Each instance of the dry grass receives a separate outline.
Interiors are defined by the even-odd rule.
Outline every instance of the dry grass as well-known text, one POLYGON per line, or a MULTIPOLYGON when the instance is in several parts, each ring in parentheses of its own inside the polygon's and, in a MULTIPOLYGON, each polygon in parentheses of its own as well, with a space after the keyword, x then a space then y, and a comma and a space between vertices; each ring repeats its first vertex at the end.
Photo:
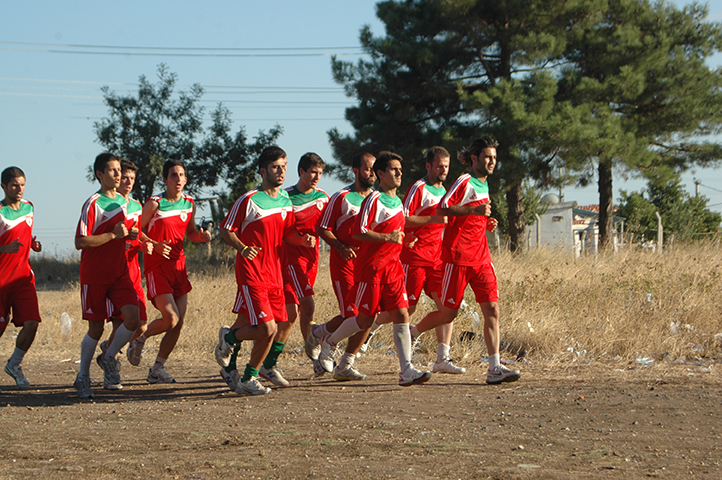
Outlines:
MULTIPOLYGON (((633 251, 578 258, 541 250, 514 257, 506 252, 494 256, 500 285, 502 321, 502 339, 510 346, 505 356, 513 358, 519 350, 527 350, 526 359, 535 362, 543 361, 559 365, 576 365, 593 361, 634 362, 639 358, 680 361, 710 361, 722 354, 722 340, 714 335, 722 332, 722 302, 719 267, 722 262, 722 250, 713 245, 689 245, 668 251, 663 255, 633 251)), ((194 288, 190 295, 185 328, 173 357, 191 361, 199 355, 210 356, 217 339, 218 326, 233 322, 231 309, 236 287, 231 265, 222 257, 205 263, 196 258, 189 267, 194 288)), ((77 360, 85 326, 81 319, 78 283, 68 283, 58 291, 41 286, 39 296, 43 321, 32 353, 70 361, 77 360), (64 311, 75 319, 71 334, 61 334, 60 317, 64 311)), ((332 292, 326 265, 322 265, 316 287, 317 321, 325 321, 335 315, 338 307, 332 292)), ((459 342, 456 334, 451 355, 463 364, 476 361, 485 355, 483 341, 459 342)), ((467 292, 468 308, 463 310, 456 322, 456 332, 482 333, 481 325, 473 321, 479 311, 471 293, 467 292)), ((374 340, 371 355, 384 354, 393 349, 391 329, 385 326, 374 340)), ((433 361, 436 343, 432 333, 422 340, 421 360, 433 361)), ((295 329, 285 350, 291 355, 302 356, 302 340, 299 329, 295 329)), ((16 330, 11 326, 0 342, 0 354, 9 355, 14 343, 10 339, 16 330)), ((432 308, 432 302, 422 302, 411 322, 417 321, 432 308)), ((146 346, 152 355, 156 350, 152 339, 146 346)), ((150 307, 151 316, 157 313, 150 307)))

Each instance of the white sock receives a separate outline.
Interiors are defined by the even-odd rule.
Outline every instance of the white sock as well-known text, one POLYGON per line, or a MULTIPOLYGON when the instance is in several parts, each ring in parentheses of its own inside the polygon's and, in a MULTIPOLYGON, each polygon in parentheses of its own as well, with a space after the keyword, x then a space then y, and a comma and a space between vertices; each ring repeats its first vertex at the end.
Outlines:
POLYGON ((329 331, 326 323, 319 325, 322 335, 320 336, 324 336, 333 333, 329 331))
POLYGON ((441 362, 445 359, 449 357, 450 351, 450 346, 445 344, 441 342, 440 341, 437 345, 437 362, 441 362))
POLYGON ((9 367, 14 367, 20 365, 23 359, 26 352, 16 347, 13 353, 7 363, 9 367))
POLYGON ((167 360, 159 356, 157 356, 154 364, 152 368, 158 368, 164 366, 164 365, 167 360))
POLYGON ((353 366, 355 359, 355 355, 351 353, 345 352, 342 356, 337 367, 339 370, 343 370, 349 366, 353 366))
POLYGON ((135 340, 141 344, 144 344, 147 339, 146 335, 144 334, 142 334, 135 340))
POLYGON ((107 358, 110 359, 115 358, 115 357, 123 346, 124 346, 128 343, 134 332, 127 329, 125 325, 121 325, 116 331, 114 336, 113 341, 108 347, 106 354, 107 358))
POLYGON ((332 345, 337 345, 341 341, 345 339, 350 337, 356 333, 362 330, 358 325, 355 316, 345 319, 344 321, 337 330, 328 336, 327 341, 329 343, 332 345))
POLYGON ((378 329, 382 327, 382 325, 376 323, 376 321, 375 320, 371 327, 369 334, 370 335, 375 333, 378 329))
POLYGON ((416 325, 412 325, 414 326, 410 326, 410 334, 412 338, 413 339, 418 338, 420 335, 421 334, 418 329, 416 325))
POLYGON ((89 376, 89 370, 97 347, 98 341, 92 338, 87 334, 84 338, 81 343, 81 354, 80 369, 79 376, 89 376))
POLYGON ((401 373, 403 374, 411 364, 411 337, 408 323, 404 323, 402 324, 393 324, 393 332, 394 342, 396 347, 400 365, 401 373))
POLYGON ((498 367, 500 366, 500 354, 496 353, 488 356, 489 362, 489 370, 494 370, 498 367))

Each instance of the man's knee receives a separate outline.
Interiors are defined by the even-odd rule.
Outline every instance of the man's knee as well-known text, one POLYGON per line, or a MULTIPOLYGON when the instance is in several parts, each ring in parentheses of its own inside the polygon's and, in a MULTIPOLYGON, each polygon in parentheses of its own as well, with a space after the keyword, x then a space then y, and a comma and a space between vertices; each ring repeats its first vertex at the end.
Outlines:
MULTIPOLYGON (((22 326, 22 329, 33 335, 36 333, 39 325, 39 321, 35 320, 30 320, 32 321, 25 321, 22 326)), ((0 331, 0 336, 2 333, 2 331, 0 331)))

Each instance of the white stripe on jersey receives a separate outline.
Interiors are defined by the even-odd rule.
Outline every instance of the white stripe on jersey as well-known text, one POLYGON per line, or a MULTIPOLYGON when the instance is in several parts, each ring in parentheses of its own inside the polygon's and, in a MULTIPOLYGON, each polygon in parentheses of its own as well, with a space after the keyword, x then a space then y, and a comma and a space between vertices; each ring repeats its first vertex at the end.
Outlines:
POLYGON ((319 225, 320 227, 329 230, 333 228, 330 224, 331 220, 331 216, 334 206, 336 202, 343 202, 346 194, 351 192, 350 185, 337 192, 330 198, 327 206, 322 217, 319 225))
POLYGON ((457 179, 441 201, 440 208, 449 208, 448 200, 454 195, 456 190, 460 187, 463 182, 472 176, 469 173, 462 175, 457 179))
POLYGON ((410 188, 407 194, 403 207, 403 213, 405 217, 413 216, 413 212, 409 212, 410 205, 416 194, 416 192, 426 184, 426 182, 423 178, 416 181, 410 188))
POLYGON ((238 214, 241 205, 245 198, 249 196, 258 191, 258 187, 247 192, 237 199, 228 214, 226 221, 221 227, 230 230, 229 227, 233 225, 238 214))
POLYGON ((360 213, 359 212, 360 217, 361 233, 368 233, 367 225, 370 213, 371 205, 377 200, 381 193, 377 191, 373 191, 369 196, 365 202, 364 207, 360 213))

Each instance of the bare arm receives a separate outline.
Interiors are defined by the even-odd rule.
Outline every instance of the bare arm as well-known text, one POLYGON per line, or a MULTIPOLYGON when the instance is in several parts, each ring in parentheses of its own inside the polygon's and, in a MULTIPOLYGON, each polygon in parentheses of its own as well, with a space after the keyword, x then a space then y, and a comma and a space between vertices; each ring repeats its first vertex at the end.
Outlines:
POLYGON ((316 242, 316 238, 311 235, 301 235, 297 233, 293 233, 283 238, 285 239, 283 240, 291 245, 303 247, 311 248, 315 247, 316 242))
POLYGON ((356 252, 355 254, 356 247, 345 245, 334 235, 332 231, 321 227, 316 227, 316 232, 319 236, 322 239, 332 248, 338 250, 342 258, 347 261, 356 257, 356 252))
POLYGON ((81 250, 81 249, 98 247, 118 238, 123 238, 127 236, 129 232, 124 222, 118 222, 115 226, 112 232, 94 235, 83 236, 75 238, 75 245, 76 249, 81 250))
POLYGON ((491 203, 490 201, 474 207, 454 205, 444 208, 438 208, 437 212, 442 215, 449 216, 465 216, 470 215, 491 216, 491 203))
POLYGON ((369 242, 384 242, 402 244, 404 236, 404 232, 399 228, 389 233, 383 233, 375 232, 370 230, 365 233, 353 235, 354 240, 369 242))
POLYGON ((406 217, 405 224, 405 228, 415 228, 426 225, 431 224, 447 224, 447 219, 445 215, 421 216, 414 215, 406 217))
POLYGON ((209 243, 212 239, 210 232, 205 230, 202 228, 199 230, 196 228, 195 219, 196 208, 194 204, 192 214, 186 230, 186 235, 188 239, 195 243, 209 243))
POLYGON ((242 256, 252 261, 262 249, 260 247, 252 246, 246 246, 241 242, 236 233, 225 228, 221 227, 220 232, 221 237, 232 247, 238 251, 242 256))
POLYGON ((0 245, 0 253, 15 253, 19 251, 22 246, 24 246, 19 240, 19 239, 20 238, 16 239, 12 242, 6 245, 0 245))

